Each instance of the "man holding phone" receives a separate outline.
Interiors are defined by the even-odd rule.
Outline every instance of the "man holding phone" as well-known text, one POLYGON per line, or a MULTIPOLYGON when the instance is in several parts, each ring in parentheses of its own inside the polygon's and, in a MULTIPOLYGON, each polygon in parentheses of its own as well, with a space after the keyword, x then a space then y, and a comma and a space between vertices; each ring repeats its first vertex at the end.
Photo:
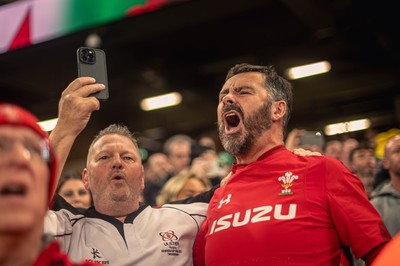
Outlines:
MULTIPOLYGON (((67 252, 71 259, 77 261, 84 260, 100 264, 121 265, 157 265, 161 262, 166 265, 192 265, 192 247, 199 228, 205 217, 206 210, 213 191, 193 199, 191 203, 181 204, 165 205, 160 208, 154 208, 139 203, 139 198, 144 185, 144 172, 136 139, 125 126, 114 124, 101 131, 94 139, 89 148, 86 167, 83 171, 82 176, 85 188, 91 191, 94 207, 90 208, 83 214, 58 197, 63 207, 58 211, 49 211, 45 221, 44 231, 53 236, 62 243, 63 250, 67 252)), ((59 119, 57 125, 50 135, 50 141, 54 144, 55 152, 59 158, 59 166, 63 167, 75 139, 86 125, 92 112, 100 108, 100 103, 97 98, 88 96, 104 90, 104 85, 96 83, 93 78, 82 77, 76 79, 63 91, 59 106, 59 119)))

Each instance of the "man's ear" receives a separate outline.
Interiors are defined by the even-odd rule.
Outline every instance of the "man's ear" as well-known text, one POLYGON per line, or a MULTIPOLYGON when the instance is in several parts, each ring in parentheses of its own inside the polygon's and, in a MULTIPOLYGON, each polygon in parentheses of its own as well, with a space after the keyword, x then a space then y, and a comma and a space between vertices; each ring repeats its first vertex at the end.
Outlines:
POLYGON ((141 174, 142 174, 141 177, 141 190, 143 191, 145 187, 144 174, 144 169, 142 165, 141 174))
POLYGON ((87 168, 84 168, 82 174, 82 179, 84 186, 86 190, 90 191, 90 184, 88 176, 88 172, 87 168))
POLYGON ((272 121, 275 121, 282 120, 286 112, 286 102, 282 100, 278 101, 276 101, 272 104, 271 111, 271 115, 272 121))

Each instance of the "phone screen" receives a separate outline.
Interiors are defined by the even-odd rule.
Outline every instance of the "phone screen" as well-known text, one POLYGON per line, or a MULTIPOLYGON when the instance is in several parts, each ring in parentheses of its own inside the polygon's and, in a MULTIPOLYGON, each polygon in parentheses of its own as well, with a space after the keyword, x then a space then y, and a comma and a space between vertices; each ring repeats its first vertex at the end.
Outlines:
POLYGON ((87 47, 80 47, 77 51, 78 77, 92 77, 96 79, 96 82, 101 83, 105 85, 105 89, 97 93, 92 94, 91 96, 95 96, 98 99, 104 101, 109 98, 109 92, 107 74, 106 60, 106 56, 104 51, 100 49, 91 48, 87 47))
POLYGON ((307 133, 300 136, 300 145, 310 145, 310 146, 314 145, 322 147, 324 144, 324 140, 323 136, 320 132, 316 131, 311 131, 313 132, 307 132, 307 133))

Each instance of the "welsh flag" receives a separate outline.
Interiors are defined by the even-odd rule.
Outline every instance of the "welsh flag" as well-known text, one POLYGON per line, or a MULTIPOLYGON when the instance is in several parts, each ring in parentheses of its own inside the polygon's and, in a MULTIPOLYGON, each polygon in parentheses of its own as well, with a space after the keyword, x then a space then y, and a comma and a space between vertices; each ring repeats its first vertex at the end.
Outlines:
POLYGON ((137 15, 144 12, 152 11, 178 0, 72 0, 21 0, 0 6, 0 53, 2 53, 29 45, 35 44, 69 34, 83 29, 97 26, 130 16, 137 15))

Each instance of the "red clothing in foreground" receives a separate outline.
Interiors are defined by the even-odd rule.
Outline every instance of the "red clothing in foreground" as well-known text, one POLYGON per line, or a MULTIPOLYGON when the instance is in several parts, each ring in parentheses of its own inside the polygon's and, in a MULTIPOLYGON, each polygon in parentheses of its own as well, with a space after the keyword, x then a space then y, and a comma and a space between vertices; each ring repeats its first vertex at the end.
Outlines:
POLYGON ((400 233, 398 233, 393 239, 393 240, 389 242, 377 257, 373 264, 371 265, 376 266, 399 266, 400 264, 400 233))
POLYGON ((339 265, 342 245, 350 247, 357 258, 364 256, 372 249, 390 240, 390 236, 374 207, 368 201, 361 181, 355 176, 339 161, 323 156, 298 156, 287 150, 282 145, 263 154, 257 161, 248 165, 233 164, 233 174, 227 184, 216 191, 210 203, 206 220, 203 225, 194 246, 194 265, 339 265))
POLYGON ((92 266, 99 265, 94 263, 88 262, 83 262, 78 264, 76 263, 72 263, 66 255, 60 251, 58 242, 54 241, 53 241, 45 248, 37 259, 33 266, 51 266, 55 265, 62 266, 92 266))

